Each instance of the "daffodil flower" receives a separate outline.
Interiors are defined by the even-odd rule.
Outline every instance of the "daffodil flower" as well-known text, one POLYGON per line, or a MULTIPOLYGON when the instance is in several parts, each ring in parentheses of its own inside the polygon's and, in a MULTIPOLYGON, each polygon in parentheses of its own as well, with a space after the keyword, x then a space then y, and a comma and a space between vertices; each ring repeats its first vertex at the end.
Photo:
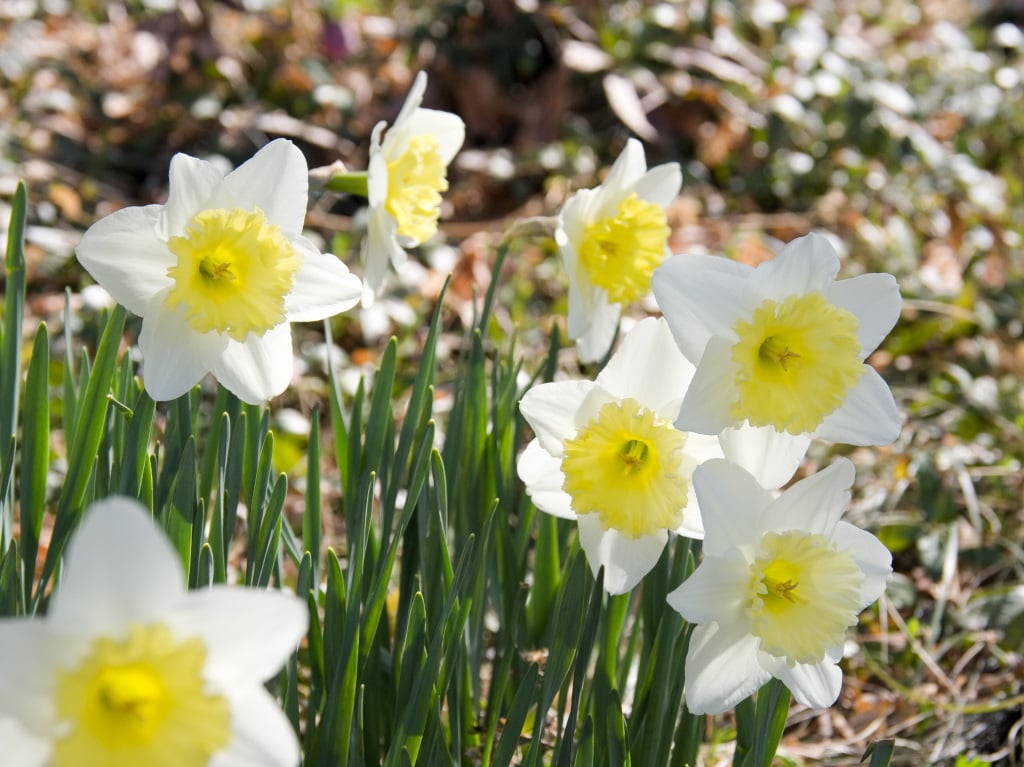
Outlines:
POLYGON ((156 400, 170 400, 185 393, 209 372, 243 401, 256 405, 284 391, 291 379, 293 364, 290 322, 320 320, 356 305, 362 292, 361 283, 334 255, 321 253, 302 233, 307 203, 308 169, 302 153, 290 142, 279 138, 265 146, 239 168, 225 175, 213 164, 180 153, 172 157, 167 204, 125 208, 102 219, 85 232, 76 252, 81 265, 120 303, 143 319, 139 340, 146 391, 156 400))
POLYGON ((457 116, 449 112, 420 108, 427 82, 426 73, 419 72, 402 108, 393 124, 381 138, 387 123, 379 122, 372 131, 367 175, 368 229, 363 248, 365 289, 363 301, 368 306, 381 291, 389 262, 399 269, 407 259, 405 248, 419 246, 437 231, 443 192, 448 189, 447 168, 463 144, 465 132, 464 122, 457 116))
POLYGON ((852 462, 841 458, 824 470, 794 484, 777 497, 760 486, 751 474, 727 460, 707 461, 694 471, 693 482, 703 515, 705 530, 702 561, 693 573, 667 597, 670 606, 695 625, 685 663, 684 697, 693 713, 722 713, 747 697, 773 677, 782 681, 800 703, 813 708, 828 708, 838 697, 842 679, 838 665, 847 630, 857 623, 859 611, 880 597, 891 573, 891 554, 874 536, 839 519, 849 501, 855 472, 852 462))
POLYGON ((899 434, 901 422, 891 391, 879 374, 862 360, 881 342, 897 321, 902 303, 896 280, 889 274, 868 274, 836 281, 840 260, 825 236, 811 234, 788 243, 775 258, 754 268, 720 257, 688 255, 670 257, 653 276, 654 295, 683 353, 698 369, 687 389, 677 422, 679 428, 712 435, 746 423, 775 436, 773 448, 801 456, 812 438, 858 445, 890 444, 899 434))
POLYGON ((117 767, 290 766, 299 764, 299 742, 286 716, 262 683, 275 674, 303 637, 309 619, 305 602, 287 593, 223 586, 188 592, 178 555, 141 505, 129 499, 111 498, 92 505, 70 543, 63 578, 44 618, 0 618, 0 726, 4 738, 0 764, 22 767, 117 767), (4 761, 17 753, 17 762, 4 761))
POLYGON ((576 342, 579 359, 584 363, 599 360, 610 348, 618 325, 623 305, 641 298, 650 291, 652 274, 668 253, 669 228, 664 207, 678 195, 683 180, 678 163, 670 163, 647 169, 642 144, 631 138, 599 187, 577 191, 567 200, 560 213, 555 236, 569 281, 568 334, 576 342))
POLYGON ((613 595, 631 590, 657 562, 671 532, 700 538, 704 532, 689 478, 696 466, 706 459, 723 456, 717 438, 681 432, 673 426, 681 399, 677 383, 691 377, 694 369, 679 352, 663 319, 648 318, 635 325, 595 381, 562 381, 542 384, 529 390, 520 403, 521 411, 536 435, 518 459, 518 472, 533 502, 541 511, 578 522, 580 544, 594 573, 604 566, 606 590, 613 595))

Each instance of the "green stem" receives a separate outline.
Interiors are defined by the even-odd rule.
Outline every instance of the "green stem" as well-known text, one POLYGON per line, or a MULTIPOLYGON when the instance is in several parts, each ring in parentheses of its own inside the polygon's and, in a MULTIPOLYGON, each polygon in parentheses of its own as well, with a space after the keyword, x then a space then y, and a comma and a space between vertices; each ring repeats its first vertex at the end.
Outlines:
POLYGON ((355 171, 337 174, 325 183, 325 188, 338 193, 368 197, 368 171, 355 171))

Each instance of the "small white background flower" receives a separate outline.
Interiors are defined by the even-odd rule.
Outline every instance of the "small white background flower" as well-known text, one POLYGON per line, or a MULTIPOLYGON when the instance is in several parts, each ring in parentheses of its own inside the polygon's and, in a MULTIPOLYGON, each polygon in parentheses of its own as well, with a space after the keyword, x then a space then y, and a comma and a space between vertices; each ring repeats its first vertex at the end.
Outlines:
POLYGON ((826 237, 813 234, 790 242, 771 260, 752 268, 723 257, 683 255, 668 259, 653 275, 653 290, 683 354, 698 367, 676 422, 680 428, 713 435, 746 422, 773 433, 765 438, 771 449, 787 451, 798 461, 812 438, 857 445, 891 444, 899 434, 901 422, 891 391, 879 374, 862 360, 882 341, 898 320, 902 301, 896 280, 889 274, 868 274, 836 281, 840 260, 826 237))
POLYGON ((209 372, 241 399, 255 405, 284 391, 291 379, 293 364, 290 322, 320 320, 356 305, 362 285, 334 255, 321 253, 302 233, 307 204, 308 168, 302 153, 290 142, 280 138, 263 147, 250 160, 225 176, 215 165, 184 154, 175 155, 171 163, 167 204, 125 208, 100 220, 85 233, 76 251, 81 265, 120 303, 143 319, 139 343, 144 359, 143 376, 147 392, 156 400, 170 400, 185 393, 209 372))
MULTIPOLYGON (((536 434, 518 460, 518 473, 535 505, 543 512, 578 521, 580 544, 595 575, 601 566, 605 567, 605 589, 613 595, 631 590, 657 562, 671 532, 700 538, 703 534, 700 512, 688 478, 694 467, 702 461, 723 455, 716 437, 680 434, 671 427, 693 368, 679 352, 663 319, 647 318, 636 325, 595 381, 567 381, 542 384, 527 392, 519 407, 536 434), (636 419, 638 406, 655 415, 661 424, 658 429, 676 434, 683 445, 668 455, 658 455, 657 439, 649 439, 650 460, 659 462, 650 483, 667 488, 650 496, 653 500, 670 493, 682 493, 680 505, 667 511, 679 513, 680 523, 671 529, 657 526, 653 508, 645 508, 643 498, 635 495, 630 506, 578 513, 572 496, 565 488, 567 478, 563 470, 568 445, 592 424, 607 405, 632 401, 634 407, 625 417, 636 419), (632 535, 605 523, 609 520, 623 527, 634 527, 632 535)), ((620 475, 582 477, 596 481, 593 491, 613 501, 624 486, 620 475)), ((638 437, 652 436, 640 429, 638 437)))
POLYGON ((668 596, 669 604, 687 620, 696 624, 685 663, 685 700, 693 713, 721 713, 746 698, 774 676, 783 682, 801 703, 813 708, 827 708, 837 699, 842 684, 839 666, 846 629, 856 623, 858 612, 881 596, 891 572, 891 554, 874 536, 839 519, 849 501, 855 471, 852 463, 843 457, 824 470, 798 482, 776 497, 761 487, 749 473, 725 460, 709 461, 696 469, 693 479, 705 526, 702 562, 686 581, 668 596))
POLYGON ((367 179, 367 190, 369 207, 367 236, 364 242, 364 304, 370 305, 382 288, 389 262, 399 269, 408 258, 404 248, 417 246, 434 234, 440 212, 441 193, 447 189, 446 170, 464 142, 465 124, 457 115, 444 111, 421 108, 421 104, 427 83, 426 73, 419 72, 393 125, 384 133, 386 122, 378 122, 371 135, 367 179))
POLYGON ((178 556, 142 506, 130 499, 111 498, 92 505, 69 545, 63 579, 44 618, 0 618, 0 733, 4 734, 0 765, 13 767, 145 764, 150 767, 203 763, 214 767, 291 766, 299 762, 298 740, 281 708, 261 684, 277 672, 305 634, 309 614, 303 601, 289 593, 220 586, 189 592, 178 556), (202 661, 198 680, 160 678, 161 664, 184 648, 184 655, 202 661), (223 743, 206 762, 178 758, 212 743, 223 743), (207 709, 219 714, 226 708, 227 718, 201 716, 207 709), (191 680, 197 685, 189 695, 181 694, 191 680), (121 664, 108 662, 119 653, 125 656, 121 664), (104 739, 121 742, 113 749, 104 739))
POLYGON ((584 362, 597 361, 608 351, 617 329, 623 302, 635 300, 648 292, 652 271, 668 252, 668 231, 663 210, 678 194, 683 180, 678 163, 667 163, 647 170, 643 147, 637 139, 630 139, 599 187, 577 191, 567 200, 560 213, 555 236, 569 280, 568 334, 576 341, 579 358, 584 362), (617 301, 599 282, 622 287, 622 294, 617 301), (596 253, 589 269, 583 252, 589 241, 596 253), (625 205, 635 207, 628 211, 621 206, 631 198, 636 198, 625 205), (595 243, 595 236, 603 240, 602 244, 595 243))

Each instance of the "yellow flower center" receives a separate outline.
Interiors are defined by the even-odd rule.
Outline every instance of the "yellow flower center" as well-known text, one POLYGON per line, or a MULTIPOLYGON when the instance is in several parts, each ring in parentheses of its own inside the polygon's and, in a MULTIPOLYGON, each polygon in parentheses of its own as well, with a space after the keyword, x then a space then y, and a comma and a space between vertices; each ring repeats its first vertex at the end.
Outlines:
POLYGON ((774 656, 785 657, 794 662, 808 664, 820 662, 828 649, 842 645, 847 628, 855 624, 860 607, 858 594, 864 577, 849 551, 837 551, 825 536, 795 531, 766 533, 762 539, 759 553, 751 567, 751 594, 746 611, 753 633, 761 639, 761 649, 774 656))
POLYGON ((445 166, 441 159, 437 138, 431 135, 419 135, 411 138, 404 153, 394 161, 388 163, 388 191, 385 208, 397 222, 398 233, 409 238, 419 245, 436 232, 442 198, 440 194, 448 189, 445 166))
POLYGON ((234 340, 242 342, 249 333, 261 335, 285 321, 285 298, 293 289, 295 273, 302 264, 301 258, 277 226, 270 224, 261 210, 209 209, 197 214, 190 222, 184 235, 169 238, 168 247, 177 258, 177 264, 167 270, 174 283, 165 304, 172 311, 180 305, 186 306, 188 322, 196 331, 228 333, 234 340))
POLYGON ((734 328, 739 339, 732 347, 732 358, 739 366, 735 378, 740 398, 732 405, 731 416, 738 420, 746 419, 754 426, 772 425, 777 431, 799 434, 814 432, 826 416, 839 407, 850 388, 856 383, 864 371, 857 336, 858 320, 852 313, 829 303, 821 293, 813 292, 805 295, 791 296, 779 303, 768 298, 755 310, 750 321, 739 320, 734 328))
POLYGON ((53 767, 199 767, 208 763, 210 757, 230 741, 230 711, 225 697, 207 693, 202 673, 207 650, 199 639, 176 640, 164 624, 136 625, 124 639, 97 638, 88 655, 73 669, 57 672, 56 703, 59 717, 70 725, 70 729, 54 746, 53 767))
POLYGON ((667 225, 665 211, 661 206, 641 199, 635 193, 621 201, 615 216, 588 226, 579 249, 580 260, 592 283, 605 290, 611 303, 628 303, 641 297, 649 291, 653 272, 664 258, 670 230, 667 225))
POLYGON ((605 404, 594 418, 579 430, 576 436, 563 442, 564 454, 561 465, 565 480, 562 488, 572 497, 572 508, 579 514, 597 513, 605 529, 614 529, 626 537, 633 538, 679 527, 688 497, 689 479, 681 473, 682 451, 686 435, 632 399, 605 404))

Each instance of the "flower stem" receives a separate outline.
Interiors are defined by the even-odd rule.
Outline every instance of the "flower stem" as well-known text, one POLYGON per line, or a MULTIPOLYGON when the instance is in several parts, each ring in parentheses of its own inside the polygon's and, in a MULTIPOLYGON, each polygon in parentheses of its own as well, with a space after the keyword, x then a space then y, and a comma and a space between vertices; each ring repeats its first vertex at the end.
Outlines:
POLYGON ((325 188, 340 193, 368 197, 368 172, 364 171, 355 171, 351 172, 339 173, 326 182, 325 188))

